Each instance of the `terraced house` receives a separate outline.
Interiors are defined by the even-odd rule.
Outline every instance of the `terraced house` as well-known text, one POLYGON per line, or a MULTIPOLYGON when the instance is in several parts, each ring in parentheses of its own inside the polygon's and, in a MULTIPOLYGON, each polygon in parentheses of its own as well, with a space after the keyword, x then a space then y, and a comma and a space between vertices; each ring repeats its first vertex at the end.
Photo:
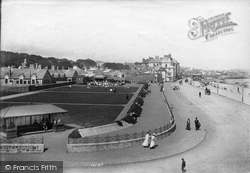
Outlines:
POLYGON ((33 68, 32 64, 30 68, 21 68, 1 67, 1 86, 19 86, 38 85, 42 85, 49 84, 53 83, 53 79, 47 69, 35 68, 33 68))

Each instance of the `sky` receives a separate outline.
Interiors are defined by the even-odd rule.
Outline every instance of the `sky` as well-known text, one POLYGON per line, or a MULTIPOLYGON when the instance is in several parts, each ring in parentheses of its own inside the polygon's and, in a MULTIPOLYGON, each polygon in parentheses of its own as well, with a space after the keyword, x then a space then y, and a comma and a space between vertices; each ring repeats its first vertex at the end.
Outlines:
POLYGON ((1 50, 40 55, 44 57, 66 58, 71 60, 84 59, 90 58, 96 61, 127 63, 139 62, 150 57, 161 56, 169 54, 183 66, 194 68, 200 68, 208 70, 250 69, 250 0, 225 0, 221 1, 209 0, 181 0, 169 1, 155 0, 151 1, 127 0, 119 1, 112 0, 94 1, 86 0, 82 1, 78 0, 2 0, 2 7, 1 32, 1 50), (207 41, 204 36, 197 39, 193 40, 188 37, 188 33, 192 29, 189 25, 189 21, 194 18, 202 17, 203 19, 206 19, 230 12, 229 19, 238 25, 232 27, 234 31, 227 34, 218 36, 214 39, 207 41))

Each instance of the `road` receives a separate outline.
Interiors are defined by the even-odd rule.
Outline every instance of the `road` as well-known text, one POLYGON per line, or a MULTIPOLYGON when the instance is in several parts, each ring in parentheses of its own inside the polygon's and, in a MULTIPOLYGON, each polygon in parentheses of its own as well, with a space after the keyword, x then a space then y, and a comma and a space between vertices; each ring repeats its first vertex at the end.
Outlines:
POLYGON ((107 166, 98 165, 93 168, 69 168, 64 171, 67 172, 90 172, 113 173, 113 172, 126 173, 131 172, 142 173, 174 173, 181 172, 181 158, 185 158, 187 165, 187 172, 198 173, 229 173, 245 173, 250 172, 250 106, 218 95, 213 93, 209 96, 203 94, 202 89, 185 84, 184 84, 179 87, 182 89, 173 91, 172 86, 178 83, 167 83, 165 86, 165 93, 170 103, 174 105, 174 113, 179 116, 183 116, 191 119, 191 123, 196 116, 200 120, 203 129, 207 132, 206 136, 202 143, 192 149, 180 154, 165 158, 156 160, 138 163, 107 166), (202 93, 202 97, 197 96, 200 90, 202 93))

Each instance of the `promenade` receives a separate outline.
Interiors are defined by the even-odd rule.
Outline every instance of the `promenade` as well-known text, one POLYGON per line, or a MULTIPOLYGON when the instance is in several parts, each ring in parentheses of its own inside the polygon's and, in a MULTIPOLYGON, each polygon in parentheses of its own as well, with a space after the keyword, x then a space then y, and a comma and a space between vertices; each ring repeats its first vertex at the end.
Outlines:
MULTIPOLYGON (((206 133, 203 129, 199 131, 194 131, 194 128, 190 131, 185 130, 186 122, 186 117, 182 117, 182 113, 178 109, 177 104, 174 109, 174 114, 177 125, 177 129, 173 134, 166 138, 157 142, 157 146, 154 150, 146 149, 139 145, 134 147, 128 148, 97 152, 83 153, 66 153, 67 137, 72 130, 68 130, 64 132, 37 134, 35 136, 43 136, 44 138, 45 145, 47 149, 43 154, 3 154, 2 158, 5 160, 35 160, 39 161, 43 160, 50 161, 64 161, 64 166, 65 170, 69 170, 84 167, 95 167, 99 165, 105 166, 117 164, 124 164, 148 161, 171 156, 181 153, 190 149, 201 143, 204 138, 206 133)), ((144 100, 143 111, 136 124, 119 131, 108 133, 109 135, 116 134, 120 134, 136 132, 148 129, 154 129, 166 124, 170 120, 170 116, 168 115, 165 103, 158 84, 151 84, 151 92, 144 100)), ((169 92, 173 92, 170 88, 169 92)), ((34 135, 29 135, 29 138, 34 135)))

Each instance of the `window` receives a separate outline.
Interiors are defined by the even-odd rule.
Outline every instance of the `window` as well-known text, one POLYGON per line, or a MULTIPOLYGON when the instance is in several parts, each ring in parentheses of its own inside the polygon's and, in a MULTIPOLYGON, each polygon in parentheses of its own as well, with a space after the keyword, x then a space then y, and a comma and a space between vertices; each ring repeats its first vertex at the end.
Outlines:
POLYGON ((24 84, 27 84, 27 81, 24 81, 24 84))
POLYGON ((35 84, 35 80, 33 78, 32 80, 32 84, 35 84))
POLYGON ((5 84, 8 84, 8 79, 5 79, 5 84))
POLYGON ((17 79, 16 84, 19 84, 19 81, 17 79))
POLYGON ((20 79, 20 84, 23 84, 23 79, 20 79))
POLYGON ((28 84, 31 84, 30 80, 29 82, 28 80, 28 84))

